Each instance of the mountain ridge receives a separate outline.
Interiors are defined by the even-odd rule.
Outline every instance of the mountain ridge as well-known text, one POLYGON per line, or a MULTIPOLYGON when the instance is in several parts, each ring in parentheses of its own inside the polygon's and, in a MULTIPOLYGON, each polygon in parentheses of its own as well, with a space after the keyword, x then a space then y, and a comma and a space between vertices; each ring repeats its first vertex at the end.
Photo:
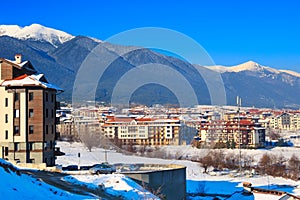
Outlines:
POLYGON ((23 27, 16 25, 0 25, 0 36, 4 36, 4 35, 24 40, 28 39, 39 40, 44 40, 57 47, 60 44, 62 44, 74 38, 72 35, 62 31, 51 28, 46 27, 39 24, 31 24, 31 25, 23 27))
MULTIPOLYGON (((30 37, 18 38, 0 34, 0 57, 13 60, 14 55, 17 53, 23 54, 23 60, 30 60, 40 73, 44 73, 49 81, 63 88, 65 92, 59 95, 60 100, 71 102, 74 83, 78 71, 86 57, 97 48, 97 56, 103 59, 91 64, 91 70, 95 70, 111 57, 116 58, 105 71, 97 84, 96 95, 96 101, 110 102, 114 88, 122 76, 129 71, 141 65, 152 63, 165 65, 181 74, 191 85, 196 94, 199 104, 211 104, 210 93, 204 80, 192 64, 174 57, 167 56, 149 49, 143 48, 137 48, 107 43, 96 39, 84 36, 73 36, 62 43, 52 44, 49 38, 34 38, 30 37)), ((264 66, 252 61, 238 65, 229 67, 221 66, 197 66, 207 70, 218 71, 223 79, 226 95, 226 101, 228 105, 235 105, 236 96, 242 96, 244 106, 268 107, 289 108, 300 108, 300 73, 288 70, 279 70, 264 66)), ((178 104, 178 100, 172 91, 158 84, 149 84, 140 87, 133 93, 130 102, 148 105, 158 104, 178 104)), ((85 93, 81 96, 83 100, 92 100, 91 90, 87 89, 85 93)), ((88 89, 94 83, 88 83, 88 79, 85 83, 88 89)), ((19 29, 16 25, 14 28, 19 29)))
POLYGON ((268 71, 276 74, 285 73, 295 76, 300 77, 300 73, 291 70, 281 69, 276 69, 268 66, 264 66, 256 62, 250 60, 250 61, 245 62, 237 65, 229 66, 218 65, 212 66, 204 66, 207 68, 220 73, 231 72, 251 71, 259 71, 266 70, 268 71))

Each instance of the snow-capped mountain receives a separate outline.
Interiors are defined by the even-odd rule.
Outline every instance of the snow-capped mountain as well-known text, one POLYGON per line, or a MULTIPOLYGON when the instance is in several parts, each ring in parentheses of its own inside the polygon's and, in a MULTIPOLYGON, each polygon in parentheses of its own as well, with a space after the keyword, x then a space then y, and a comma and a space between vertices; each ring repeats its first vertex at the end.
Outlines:
POLYGON ((23 40, 32 39, 32 40, 45 41, 50 43, 55 46, 57 46, 66 42, 70 40, 75 37, 65 32, 46 27, 43 26, 39 24, 33 24, 29 26, 22 27, 15 25, 0 25, 0 36, 4 36, 4 35, 23 40))
MULTIPOLYGON (((66 101, 70 101, 72 96, 73 86, 76 74, 82 63, 97 45, 99 57, 106 58, 110 58, 121 54, 130 47, 105 43, 93 38, 82 36, 73 37, 73 36, 64 32, 42 26, 37 24, 34 24, 26 27, 12 26, 4 25, 0 26, 0 57, 13 60, 16 53, 21 53, 23 56, 23 60, 30 60, 32 64, 36 67, 37 71, 46 75, 49 81, 59 86, 66 91, 59 96, 66 101)), ((250 61, 248 62, 234 66, 210 66, 205 68, 220 72, 226 92, 226 100, 228 105, 235 105, 236 96, 241 96, 243 99, 244 106, 270 107, 285 108, 300 108, 300 74, 289 70, 278 70, 250 61)), ((113 91, 114 87, 122 76, 130 70, 137 66, 150 63, 154 63, 166 65, 182 74, 195 91, 200 104, 210 104, 210 95, 208 89, 204 80, 197 71, 191 64, 173 57, 166 56, 152 51, 148 49, 139 49, 117 58, 101 78, 95 99, 99 101, 109 102, 113 91)), ((147 105, 160 104, 177 104, 178 100, 168 89, 155 84, 141 87, 132 97, 131 101, 147 105)), ((95 62, 91 69, 98 67, 99 63, 95 62)), ((89 98, 90 94, 82 94, 84 98, 89 98)))
POLYGON ((300 77, 300 73, 288 70, 278 70, 267 66, 263 66, 253 61, 249 61, 235 66, 223 66, 219 65, 215 66, 206 66, 207 68, 221 73, 230 72, 240 72, 244 71, 257 72, 263 73, 266 72, 270 73, 275 74, 285 73, 290 75, 300 77))

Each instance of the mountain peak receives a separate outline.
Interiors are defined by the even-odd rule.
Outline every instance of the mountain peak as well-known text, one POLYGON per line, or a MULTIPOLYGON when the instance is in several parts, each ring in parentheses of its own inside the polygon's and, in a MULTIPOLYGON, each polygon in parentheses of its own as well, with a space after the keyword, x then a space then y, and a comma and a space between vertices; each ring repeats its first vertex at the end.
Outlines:
POLYGON ((263 66, 253 61, 248 61, 246 62, 238 65, 232 66, 226 66, 228 67, 222 66, 208 66, 207 68, 221 73, 228 72, 239 72, 246 71, 259 72, 268 71, 276 74, 280 73, 280 71, 266 66, 263 66))
POLYGON ((23 27, 22 27, 15 25, 0 25, 0 36, 4 35, 16 38, 23 40, 30 39, 37 40, 46 41, 50 43, 55 46, 59 45, 72 39, 74 36, 62 31, 46 27, 36 23, 31 25, 23 27))
POLYGON ((257 63, 253 61, 249 61, 235 66, 230 67, 231 71, 237 72, 249 70, 247 71, 261 71, 264 67, 257 63))

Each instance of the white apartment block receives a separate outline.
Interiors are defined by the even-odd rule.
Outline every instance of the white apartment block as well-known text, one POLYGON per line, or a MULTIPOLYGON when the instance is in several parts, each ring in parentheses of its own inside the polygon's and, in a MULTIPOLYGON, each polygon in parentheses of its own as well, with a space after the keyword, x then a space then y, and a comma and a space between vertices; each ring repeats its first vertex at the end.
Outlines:
POLYGON ((125 146, 127 144, 150 145, 180 145, 179 136, 180 120, 177 118, 146 118, 124 117, 109 117, 102 126, 102 131, 104 135, 110 139, 117 139, 122 142, 125 146))

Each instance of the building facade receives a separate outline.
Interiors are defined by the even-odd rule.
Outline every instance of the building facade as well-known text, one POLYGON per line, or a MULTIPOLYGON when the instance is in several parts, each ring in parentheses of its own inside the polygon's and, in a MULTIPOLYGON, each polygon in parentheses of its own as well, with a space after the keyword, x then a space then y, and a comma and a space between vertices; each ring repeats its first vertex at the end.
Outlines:
POLYGON ((217 143, 220 147, 235 148, 241 147, 244 148, 255 148, 264 147, 265 139, 265 128, 255 121, 247 119, 237 120, 229 120, 231 121, 223 120, 219 120, 207 122, 202 124, 199 135, 201 142, 206 143, 212 145, 216 145, 217 143))
POLYGON ((181 126, 179 118, 147 118, 125 117, 116 117, 112 116, 107 119, 102 126, 102 131, 105 136, 110 139, 116 139, 124 145, 132 144, 141 145, 180 145, 179 132, 180 126, 181 126))
POLYGON ((54 153, 55 149, 56 129, 56 118, 55 114, 56 104, 56 93, 63 90, 49 83, 42 74, 36 75, 36 71, 29 61, 22 62, 21 55, 15 55, 15 61, 11 61, 6 59, 0 59, 0 108, 1 112, 0 117, 0 157, 9 161, 19 163, 44 163, 48 166, 55 166, 55 157, 54 153))

